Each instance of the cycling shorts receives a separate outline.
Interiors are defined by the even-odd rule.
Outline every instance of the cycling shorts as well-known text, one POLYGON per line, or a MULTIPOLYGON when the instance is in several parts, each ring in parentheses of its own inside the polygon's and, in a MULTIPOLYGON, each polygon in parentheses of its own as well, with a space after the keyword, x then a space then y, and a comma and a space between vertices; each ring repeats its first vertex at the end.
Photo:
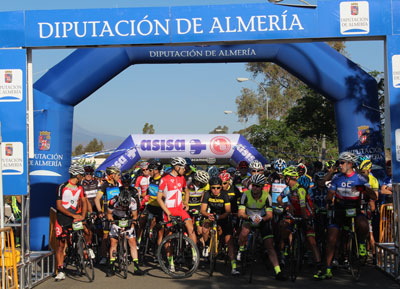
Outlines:
MULTIPOLYGON (((176 208, 168 208, 172 216, 180 216, 184 222, 191 219, 189 215, 183 208, 178 207, 176 208)), ((166 222, 168 221, 168 217, 164 212, 164 221, 166 222)), ((168 224, 167 227, 173 226, 172 225, 172 224, 168 224)))
MULTIPOLYGON (((119 231, 121 228, 115 224, 112 224, 109 234, 110 237, 113 238, 118 238, 119 234, 119 231)), ((136 237, 136 233, 134 228, 129 228, 131 229, 127 229, 126 237, 130 239, 136 237)))

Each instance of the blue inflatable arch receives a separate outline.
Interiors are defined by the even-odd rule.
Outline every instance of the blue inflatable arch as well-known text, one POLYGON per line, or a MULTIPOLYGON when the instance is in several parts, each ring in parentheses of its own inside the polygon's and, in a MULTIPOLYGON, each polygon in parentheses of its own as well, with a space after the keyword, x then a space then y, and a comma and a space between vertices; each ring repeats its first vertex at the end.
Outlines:
POLYGON ((75 106, 130 65, 138 64, 157 63, 262 62, 270 61, 279 65, 333 102, 335 107, 335 114, 338 133, 339 151, 351 150, 357 153, 369 154, 377 164, 384 165, 384 157, 376 81, 355 64, 324 43, 300 43, 296 44, 250 44, 228 46, 184 47, 135 47, 78 49, 54 67, 34 84, 35 136, 36 141, 42 133, 51 133, 51 148, 46 151, 35 143, 35 158, 30 161, 31 205, 31 250, 42 250, 48 245, 48 214, 50 206, 54 206, 56 186, 67 179, 71 153, 73 110, 75 106), (216 56, 211 57, 213 50, 216 56))

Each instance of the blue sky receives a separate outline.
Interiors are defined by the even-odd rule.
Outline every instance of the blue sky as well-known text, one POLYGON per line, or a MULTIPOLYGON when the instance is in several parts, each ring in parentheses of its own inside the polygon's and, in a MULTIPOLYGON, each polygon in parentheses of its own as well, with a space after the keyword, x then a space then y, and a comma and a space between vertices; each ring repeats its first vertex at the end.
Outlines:
MULTIPOLYGON (((77 106, 75 110, 74 120, 76 124, 89 131, 121 136, 126 136, 131 133, 141 133, 144 123, 148 122, 153 124, 157 133, 207 133, 219 125, 227 125, 230 132, 244 128, 248 124, 257 120, 253 119, 247 124, 240 123, 236 114, 223 114, 225 110, 236 111, 235 98, 239 95, 242 87, 257 89, 256 85, 251 82, 240 83, 236 82, 236 77, 250 77, 250 73, 246 72, 244 63, 230 63, 226 64, 168 64, 136 65, 127 69, 77 106), (109 115, 109 104, 112 98, 112 103, 118 104, 118 114, 109 115)), ((40 9, 71 9, 157 6, 180 5, 213 5, 232 3, 243 3, 243 0, 204 0, 200 1, 188 0, 120 0, 116 1, 94 0, 71 0, 67 1, 31 0, 13 0, 2 3, 0 11, 40 9)), ((348 57, 368 71, 373 70, 383 71, 384 64, 383 41, 347 42, 348 57)), ((72 52, 72 50, 56 49, 58 50, 34 50, 33 57, 34 80, 38 79, 50 68, 72 52)), ((266 1, 250 0, 245 2, 257 3, 266 1)))

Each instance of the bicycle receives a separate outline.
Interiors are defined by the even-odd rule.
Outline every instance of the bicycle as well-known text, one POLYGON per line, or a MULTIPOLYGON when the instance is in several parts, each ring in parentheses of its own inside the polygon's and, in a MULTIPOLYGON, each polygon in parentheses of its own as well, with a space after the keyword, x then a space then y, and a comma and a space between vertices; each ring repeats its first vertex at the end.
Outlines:
POLYGON ((91 248, 95 254, 94 263, 97 264, 100 262, 101 256, 101 244, 102 238, 99 234, 98 231, 100 226, 101 228, 101 224, 102 220, 97 218, 97 214, 96 213, 92 213, 88 215, 87 223, 87 227, 92 233, 91 248))
POLYGON ((220 245, 219 238, 217 221, 215 219, 212 223, 212 226, 210 231, 209 240, 210 240, 209 245, 209 253, 208 255, 210 267, 209 268, 209 274, 210 278, 212 276, 216 266, 216 260, 218 255, 219 243, 220 245))
POLYGON ((184 278, 189 277, 198 269, 200 258, 200 254, 197 245, 184 233, 185 225, 180 216, 178 217, 170 216, 171 221, 160 223, 163 225, 173 224, 170 230, 174 233, 165 237, 164 237, 157 251, 157 258, 162 269, 165 273, 174 278, 184 278), (173 265, 170 266, 168 256, 172 257, 173 265))
POLYGON ((258 253, 262 250, 256 245, 262 243, 260 236, 261 236, 259 228, 251 226, 251 229, 249 234, 248 235, 247 247, 245 252, 243 255, 241 265, 241 270, 242 274, 246 274, 248 269, 249 269, 249 276, 248 283, 252 283, 254 269, 254 265, 257 261, 258 257, 262 255, 258 253))
POLYGON ((156 251, 157 245, 157 232, 159 231, 154 228, 151 237, 150 234, 150 229, 151 223, 154 217, 154 215, 149 212, 147 216, 147 219, 146 224, 142 233, 141 241, 139 245, 139 251, 138 249, 139 259, 139 264, 141 265, 145 264, 146 258, 146 254, 148 254, 150 250, 150 247, 152 247, 154 254, 156 251))
POLYGON ((306 240, 302 229, 301 228, 301 224, 305 220, 301 217, 296 217, 291 214, 287 211, 286 217, 293 221, 293 225, 291 227, 292 240, 289 246, 289 273, 290 279, 294 282, 301 271, 302 265, 303 254, 304 250, 303 249, 303 245, 306 240))
POLYGON ((90 255, 89 248, 86 242, 84 235, 84 228, 83 221, 72 222, 72 229, 66 230, 67 238, 66 237, 67 244, 65 266, 66 267, 70 264, 75 266, 77 271, 79 275, 86 275, 89 281, 92 282, 95 276, 92 256, 90 255))
POLYGON ((128 268, 129 263, 128 256, 128 244, 126 236, 127 233, 132 224, 133 220, 123 219, 116 221, 114 221, 111 223, 119 227, 118 232, 118 236, 117 257, 113 265, 117 268, 117 272, 122 274, 122 276, 125 280, 127 278, 128 268))

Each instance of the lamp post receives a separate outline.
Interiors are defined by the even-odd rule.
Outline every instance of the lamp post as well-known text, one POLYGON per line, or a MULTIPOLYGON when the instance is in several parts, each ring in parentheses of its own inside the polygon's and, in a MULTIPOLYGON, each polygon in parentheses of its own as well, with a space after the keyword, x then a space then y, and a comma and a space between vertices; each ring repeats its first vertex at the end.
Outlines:
POLYGON ((253 79, 237 77, 239 78, 235 79, 239 82, 242 82, 251 81, 257 84, 262 90, 266 99, 266 118, 268 121, 269 117, 269 101, 267 93, 264 87, 258 82, 253 79))

